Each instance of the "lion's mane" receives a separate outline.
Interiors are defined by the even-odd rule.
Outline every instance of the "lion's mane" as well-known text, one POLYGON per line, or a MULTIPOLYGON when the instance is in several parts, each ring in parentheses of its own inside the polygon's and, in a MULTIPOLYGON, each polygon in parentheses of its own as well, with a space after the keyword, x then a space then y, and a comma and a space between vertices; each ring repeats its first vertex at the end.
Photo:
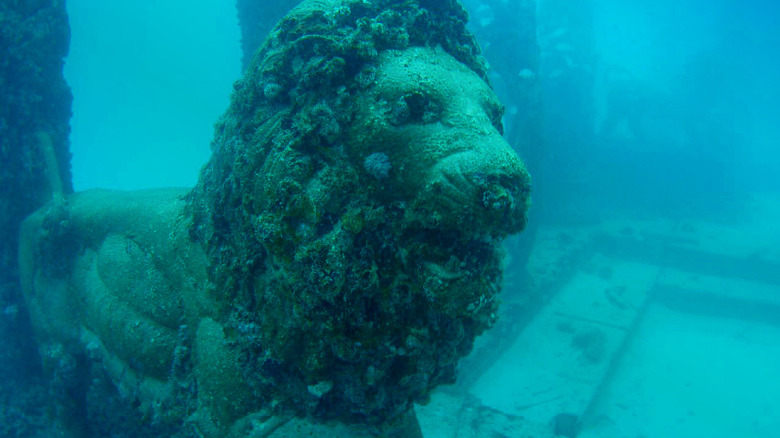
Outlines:
POLYGON ((454 380, 456 361, 471 349, 475 337, 492 324, 501 281, 500 254, 496 241, 463 240, 455 230, 431 230, 409 223, 405 200, 377 195, 388 167, 380 155, 370 162, 357 161, 345 151, 345 134, 355 113, 354 98, 372 85, 375 62, 383 51, 438 46, 487 82, 486 68, 472 37, 465 29, 466 13, 456 1, 314 0, 303 3, 280 22, 257 53, 246 73, 235 85, 230 107, 216 126, 212 159, 203 169, 199 183, 189 196, 189 207, 195 218, 191 234, 204 245, 210 258, 212 290, 224 307, 219 311, 229 339, 241 352, 241 370, 260 402, 299 414, 356 421, 381 421, 426 398, 433 386, 454 380), (469 273, 469 280, 461 287, 456 279, 447 285, 423 266, 418 254, 431 246, 454 255, 469 273), (451 290, 450 299, 435 299, 443 287, 451 290))

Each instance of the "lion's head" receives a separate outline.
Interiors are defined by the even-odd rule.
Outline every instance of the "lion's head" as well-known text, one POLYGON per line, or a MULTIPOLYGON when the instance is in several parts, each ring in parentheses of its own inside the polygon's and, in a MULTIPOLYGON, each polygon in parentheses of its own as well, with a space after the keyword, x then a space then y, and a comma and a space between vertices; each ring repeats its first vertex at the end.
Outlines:
POLYGON ((508 234, 522 231, 529 202, 529 177, 517 156, 501 136, 501 107, 488 84, 477 46, 465 28, 465 13, 457 1, 311 0, 302 4, 281 21, 258 53, 244 77, 236 83, 231 105, 217 126, 211 159, 189 199, 195 218, 193 233, 209 252, 214 293, 224 305, 220 311, 230 339, 241 351, 243 372, 260 400, 302 414, 362 421, 380 421, 408 408, 411 402, 426 398, 433 386, 454 380, 456 361, 471 349, 475 337, 492 324, 501 283, 499 242, 508 234))

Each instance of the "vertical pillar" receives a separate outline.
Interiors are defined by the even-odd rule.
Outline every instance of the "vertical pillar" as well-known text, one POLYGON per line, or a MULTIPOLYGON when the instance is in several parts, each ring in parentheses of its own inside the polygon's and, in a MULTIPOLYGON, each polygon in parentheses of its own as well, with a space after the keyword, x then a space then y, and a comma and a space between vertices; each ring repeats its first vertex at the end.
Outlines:
POLYGON ((242 68, 246 69, 250 63, 254 54, 257 49, 264 41, 267 35, 278 21, 291 9, 301 2, 301 0, 279 0, 275 1, 259 0, 236 0, 236 4, 241 31, 242 59, 242 68))
POLYGON ((31 350, 32 343, 18 332, 24 318, 19 312, 21 300, 18 284, 17 249, 19 223, 30 213, 51 199, 53 195, 72 191, 69 166, 70 157, 68 140, 72 96, 62 74, 64 59, 68 51, 70 33, 64 0, 0 0, 0 115, 0 318, 4 318, 0 330, 14 332, 13 336, 1 333, 0 374, 7 375, 5 367, 16 365, 22 350, 31 350))

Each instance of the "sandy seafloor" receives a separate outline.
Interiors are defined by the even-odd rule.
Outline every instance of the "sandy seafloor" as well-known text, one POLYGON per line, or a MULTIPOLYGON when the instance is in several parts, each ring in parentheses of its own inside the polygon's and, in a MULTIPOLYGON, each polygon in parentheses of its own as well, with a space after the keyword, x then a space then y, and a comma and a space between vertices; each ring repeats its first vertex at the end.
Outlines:
POLYGON ((666 436, 726 438, 737 437, 774 437, 780 429, 780 406, 776 403, 780 392, 778 373, 780 369, 780 326, 741 320, 692 315, 671 310, 661 305, 653 305, 648 311, 643 324, 626 355, 603 402, 600 406, 592 429, 585 429, 580 437, 586 438, 607 437, 662 437, 666 436))

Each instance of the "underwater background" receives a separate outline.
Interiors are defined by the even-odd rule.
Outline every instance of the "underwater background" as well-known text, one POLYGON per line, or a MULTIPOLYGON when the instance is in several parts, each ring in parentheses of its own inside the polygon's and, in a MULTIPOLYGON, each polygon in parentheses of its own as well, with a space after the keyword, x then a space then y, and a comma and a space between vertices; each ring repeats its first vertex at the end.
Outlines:
MULTIPOLYGON (((505 136, 527 165, 533 181, 533 203, 526 231, 507 240, 502 304, 497 325, 479 338, 472 354, 462 361, 457 383, 437 389, 428 405, 415 408, 425 438, 502 437, 775 437, 780 429, 780 228, 780 109, 779 6, 757 0, 638 0, 462 0, 471 17, 470 25, 491 67, 490 80, 504 106, 505 136)), ((69 0, 64 4, 71 33, 63 73, 72 94, 69 146, 73 190, 193 187, 210 156, 214 125, 229 103, 230 95, 257 37, 242 29, 237 9, 265 31, 296 2, 280 2, 253 16, 250 0, 225 0, 113 2, 69 0)), ((47 437, 53 408, 20 294, 16 291, 13 256, 4 253, 0 318, 0 437, 47 437)), ((10 32, 19 1, 1 0, 3 75, 22 77, 9 64, 19 43, 10 32)), ((16 240, 16 230, 3 221, 4 247, 16 240)), ((126 430, 112 430, 113 436, 172 436, 133 433, 130 419, 126 430)), ((3 131, 17 120, 8 108, 3 109, 3 131)), ((16 199, 10 181, 3 189, 5 199, 16 199)), ((44 9, 44 2, 30 2, 29 7, 44 9)))

